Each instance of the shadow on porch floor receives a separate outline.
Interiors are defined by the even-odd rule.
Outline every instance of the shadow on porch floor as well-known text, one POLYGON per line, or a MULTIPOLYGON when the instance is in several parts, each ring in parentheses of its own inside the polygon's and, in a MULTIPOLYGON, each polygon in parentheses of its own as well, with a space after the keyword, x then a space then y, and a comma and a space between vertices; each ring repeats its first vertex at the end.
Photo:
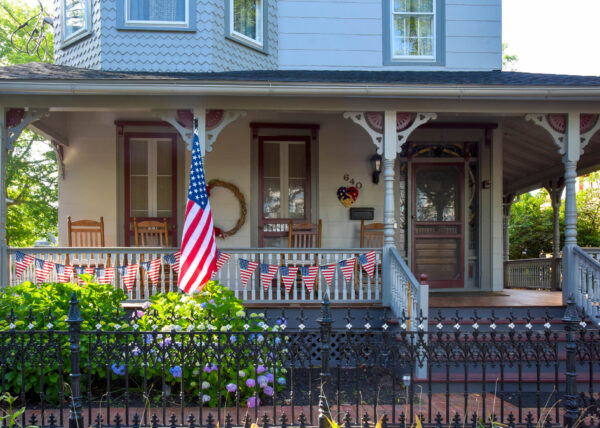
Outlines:
POLYGON ((461 293, 451 292, 430 292, 429 308, 438 308, 471 307, 481 308, 488 307, 558 307, 563 306, 562 299, 562 291, 556 291, 533 290, 515 289, 505 289, 501 292, 465 292, 461 293))

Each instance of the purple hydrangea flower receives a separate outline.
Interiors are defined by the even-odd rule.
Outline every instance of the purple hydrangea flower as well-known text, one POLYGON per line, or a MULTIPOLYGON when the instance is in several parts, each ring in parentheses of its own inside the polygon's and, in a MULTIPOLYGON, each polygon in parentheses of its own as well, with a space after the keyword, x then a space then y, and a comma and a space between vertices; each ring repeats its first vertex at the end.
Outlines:
POLYGON ((204 372, 209 373, 213 371, 218 370, 218 369, 213 362, 209 365, 210 364, 206 364, 204 368, 204 372))
POLYGON ((264 376, 259 376, 257 379, 258 384, 262 387, 266 386, 267 384, 267 378, 264 376))
POLYGON ((277 383, 281 385, 286 385, 286 379, 283 377, 281 377, 277 379, 277 383))
POLYGON ((246 383, 247 387, 251 388, 255 387, 256 383, 254 379, 249 378, 249 379, 246 380, 246 383))
POLYGON ((268 386, 266 386, 263 388, 263 392, 268 396, 273 396, 274 391, 272 387, 268 386))
POLYGON ((247 401, 247 406, 248 408, 252 408, 260 406, 260 399, 257 397, 249 397, 247 401))
POLYGON ((257 374, 261 374, 265 372, 266 372, 266 368, 262 365, 259 365, 256 370, 257 374))
POLYGON ((226 389, 231 393, 235 392, 237 390, 237 386, 235 384, 231 383, 230 383, 226 385, 226 389))
POLYGON ((266 373, 265 377, 266 377, 268 383, 273 383, 274 379, 274 377, 272 373, 266 373))
POLYGON ((162 342, 158 342, 158 346, 163 347, 169 347, 172 341, 171 338, 166 337, 162 342))
POLYGON ((140 310, 136 310, 133 315, 138 318, 142 318, 144 315, 144 311, 140 310))
POLYGON ((142 309, 147 309, 151 306, 151 302, 150 301, 146 301, 142 306, 142 309))
POLYGON ((199 305, 204 309, 206 308, 207 304, 204 302, 199 305))
POLYGON ((208 302, 213 305, 215 304, 215 301, 212 299, 208 302))
POLYGON ((116 363, 113 363, 111 367, 112 371, 117 375, 120 376, 124 375, 126 371, 126 367, 125 364, 123 364, 119 366, 116 365, 116 363))
POLYGON ((182 370, 180 366, 175 366, 170 368, 169 367, 169 372, 171 373, 174 378, 181 378, 182 376, 182 370))

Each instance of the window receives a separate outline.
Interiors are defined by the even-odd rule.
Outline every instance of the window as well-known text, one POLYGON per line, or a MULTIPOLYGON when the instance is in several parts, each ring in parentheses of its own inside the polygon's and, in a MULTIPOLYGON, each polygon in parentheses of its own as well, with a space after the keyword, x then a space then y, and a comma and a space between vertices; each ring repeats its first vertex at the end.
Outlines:
POLYGON ((237 40, 254 47, 263 48, 264 19, 265 15, 263 0, 229 0, 229 35, 237 40))
POLYGON ((123 13, 119 13, 120 28, 146 28, 153 29, 162 27, 166 29, 179 28, 187 29, 190 28, 190 0, 122 0, 124 3, 124 18, 123 13))
POLYGON ((384 0, 384 6, 387 10, 386 14, 389 18, 384 29, 384 56, 384 61, 387 65, 402 64, 420 64, 443 65, 444 0, 384 0))
POLYGON ((63 28, 63 43, 68 43, 76 41, 91 33, 90 3, 89 0, 63 0, 62 4, 63 28))

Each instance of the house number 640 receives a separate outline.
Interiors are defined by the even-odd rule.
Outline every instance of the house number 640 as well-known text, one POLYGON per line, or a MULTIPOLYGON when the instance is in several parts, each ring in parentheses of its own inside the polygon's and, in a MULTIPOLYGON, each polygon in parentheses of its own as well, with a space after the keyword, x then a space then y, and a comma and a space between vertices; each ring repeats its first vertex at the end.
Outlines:
POLYGON ((356 188, 361 189, 362 187, 362 182, 358 181, 355 181, 350 175, 346 173, 343 177, 344 181, 348 182, 356 187, 356 188))

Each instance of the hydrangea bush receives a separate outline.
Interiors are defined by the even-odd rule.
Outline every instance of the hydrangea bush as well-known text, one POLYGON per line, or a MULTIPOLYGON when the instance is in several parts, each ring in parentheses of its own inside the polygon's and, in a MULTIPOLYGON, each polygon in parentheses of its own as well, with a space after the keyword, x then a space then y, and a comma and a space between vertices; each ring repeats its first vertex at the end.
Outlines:
MULTIPOLYGON (((83 382, 89 379, 100 387, 106 383, 101 380, 110 375, 112 385, 120 386, 128 375, 130 388, 141 384, 145 373, 149 385, 155 385, 154 395, 161 396, 155 387, 165 382, 174 394, 182 389, 188 398, 196 397, 209 406, 233 404, 238 400, 240 404, 255 407, 284 387, 286 370, 280 364, 286 353, 285 320, 278 320, 273 326, 268 326, 263 314, 247 314, 240 300, 235 297, 232 291, 216 282, 209 282, 201 293, 191 296, 180 293, 167 293, 154 296, 139 309, 126 316, 120 304, 127 298, 125 294, 109 285, 89 283, 84 287, 74 284, 55 283, 38 285, 26 283, 0 291, 0 330, 69 330, 66 321, 72 291, 77 293, 83 320, 82 327, 81 346, 83 382), (88 368, 87 360, 89 346, 94 355, 88 368), (119 331, 124 333, 106 335, 103 331, 119 331)), ((47 364, 45 368, 44 387, 47 401, 56 402, 59 396, 59 372, 56 364, 47 364)), ((26 364, 25 393, 40 393, 39 366, 32 361, 26 364)), ((19 394, 22 386, 19 365, 5 376, 8 390, 19 394)), ((62 379, 67 382, 70 368, 67 335, 61 341, 63 368, 62 379)), ((6 340, 10 336, 4 335, 0 340, 6 340)))

